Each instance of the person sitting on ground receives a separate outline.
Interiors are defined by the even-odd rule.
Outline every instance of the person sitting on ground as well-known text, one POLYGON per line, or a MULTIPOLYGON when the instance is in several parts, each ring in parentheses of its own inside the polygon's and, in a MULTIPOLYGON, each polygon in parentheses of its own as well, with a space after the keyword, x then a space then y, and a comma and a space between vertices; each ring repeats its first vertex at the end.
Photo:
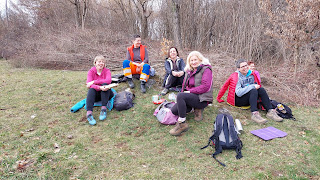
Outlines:
POLYGON ((173 129, 170 130, 170 134, 176 136, 181 135, 181 133, 187 131, 189 127, 186 122, 186 113, 190 112, 194 107, 195 120, 200 122, 203 118, 203 112, 204 108, 208 106, 208 104, 212 102, 213 98, 213 86, 212 88, 213 78, 212 68, 208 59, 203 56, 200 52, 196 51, 192 51, 187 58, 187 64, 185 68, 185 77, 182 86, 182 90, 177 96, 177 102, 171 109, 172 113, 179 116, 178 121, 173 129))
POLYGON ((148 52, 145 46, 141 44, 141 37, 138 35, 134 35, 132 40, 133 44, 132 46, 128 47, 126 56, 126 60, 123 61, 123 69, 124 75, 127 79, 130 88, 133 89, 134 87, 134 83, 132 77, 133 74, 140 74, 141 88, 141 92, 145 94, 146 90, 145 85, 149 78, 150 70, 150 66, 148 63, 149 61, 148 52))
POLYGON ((228 88, 229 88, 228 92, 227 99, 228 104, 241 107, 244 106, 250 106, 252 114, 251 119, 256 122, 263 124, 267 122, 267 120, 261 117, 257 107, 257 102, 260 97, 262 103, 264 107, 267 111, 267 117, 274 120, 279 122, 283 120, 282 118, 277 115, 276 111, 272 108, 269 97, 265 89, 262 87, 260 82, 257 77, 249 68, 247 62, 243 59, 239 59, 236 63, 237 71, 230 75, 230 76, 221 88, 218 93, 217 100, 220 103, 225 101, 221 99, 228 88))
POLYGON ((261 82, 261 80, 259 72, 256 70, 255 65, 253 61, 248 61, 248 65, 250 70, 255 74, 256 74, 257 77, 260 82, 261 82))
POLYGON ((176 47, 170 47, 169 51, 168 52, 168 56, 165 62, 165 67, 166 73, 163 84, 164 89, 163 90, 160 95, 164 95, 168 93, 169 92, 169 88, 175 88, 178 86, 182 86, 183 81, 184 77, 184 73, 185 63, 182 58, 179 57, 179 55, 178 51, 176 47))
POLYGON ((102 105, 100 114, 99 119, 104 121, 107 117, 107 107, 106 107, 108 102, 113 96, 114 95, 111 89, 103 85, 107 85, 111 83, 111 74, 110 70, 106 68, 106 60, 103 56, 99 55, 101 56, 96 56, 93 63, 95 65, 88 71, 86 85, 89 90, 88 91, 86 100, 87 112, 87 121, 88 119, 90 125, 94 125, 96 124, 96 120, 94 118, 92 114, 94 105, 94 102, 101 101, 102 101, 102 105))

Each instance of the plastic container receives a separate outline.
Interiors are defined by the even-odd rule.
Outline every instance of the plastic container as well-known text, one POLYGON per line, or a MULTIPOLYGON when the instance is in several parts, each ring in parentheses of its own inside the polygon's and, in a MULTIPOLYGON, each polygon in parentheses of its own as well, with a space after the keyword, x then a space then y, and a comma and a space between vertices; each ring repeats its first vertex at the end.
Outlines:
POLYGON ((170 93, 168 97, 169 99, 170 100, 176 102, 176 94, 172 92, 173 93, 170 93))

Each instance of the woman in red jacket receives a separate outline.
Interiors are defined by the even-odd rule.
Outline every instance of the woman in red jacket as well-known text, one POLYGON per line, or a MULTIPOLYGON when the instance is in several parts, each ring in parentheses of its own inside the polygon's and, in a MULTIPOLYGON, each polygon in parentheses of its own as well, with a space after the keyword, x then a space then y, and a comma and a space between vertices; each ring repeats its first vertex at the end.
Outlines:
POLYGON ((236 62, 237 71, 230 75, 230 76, 221 88, 218 93, 217 100, 220 103, 225 101, 221 99, 228 88, 229 88, 228 93, 227 99, 227 103, 233 106, 250 106, 252 114, 251 119, 256 122, 263 124, 267 122, 267 120, 261 117, 257 107, 257 100, 260 98, 264 107, 268 112, 267 117, 276 121, 282 121, 283 119, 277 115, 276 111, 272 108, 269 97, 265 89, 261 86, 260 81, 255 73, 252 73, 247 63, 244 59, 241 59, 236 62))
POLYGON ((89 90, 88 91, 86 100, 87 112, 87 121, 88 119, 90 125, 95 125, 96 121, 93 116, 92 113, 94 105, 94 102, 102 100, 102 105, 100 114, 99 119, 101 120, 105 120, 107 116, 106 106, 108 101, 113 97, 113 93, 111 89, 103 85, 107 85, 111 83, 111 74, 110 70, 106 68, 106 61, 104 57, 102 56, 97 56, 94 60, 94 67, 93 67, 88 71, 86 85, 89 90))

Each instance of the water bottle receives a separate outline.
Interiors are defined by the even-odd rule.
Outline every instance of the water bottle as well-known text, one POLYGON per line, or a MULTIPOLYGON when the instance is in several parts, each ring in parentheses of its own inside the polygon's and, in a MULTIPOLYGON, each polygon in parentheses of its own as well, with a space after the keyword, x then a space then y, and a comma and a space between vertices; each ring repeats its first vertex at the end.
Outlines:
POLYGON ((244 130, 243 129, 241 123, 239 119, 235 119, 235 123, 237 131, 240 133, 244 130))

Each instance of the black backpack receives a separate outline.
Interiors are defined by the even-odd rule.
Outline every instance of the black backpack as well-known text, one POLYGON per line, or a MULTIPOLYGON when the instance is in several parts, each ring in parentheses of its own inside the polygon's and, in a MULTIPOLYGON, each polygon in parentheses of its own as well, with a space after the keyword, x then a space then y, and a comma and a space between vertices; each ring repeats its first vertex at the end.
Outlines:
POLYGON ((278 115, 283 118, 285 119, 289 119, 296 120, 292 113, 292 110, 286 105, 282 103, 280 103, 274 100, 270 100, 272 107, 272 108, 276 110, 278 115))
POLYGON ((134 106, 133 99, 134 101, 135 96, 132 92, 128 91, 121 91, 123 92, 119 92, 115 97, 114 102, 114 108, 119 111, 124 110, 130 109, 130 108, 134 106))
POLYGON ((211 141, 215 147, 215 151, 212 155, 213 158, 223 166, 225 166, 226 165, 222 163, 218 160, 217 160, 215 156, 222 152, 223 149, 235 149, 237 154, 235 158, 239 159, 243 157, 241 153, 242 145, 243 147, 242 142, 238 136, 234 123, 232 116, 228 114, 221 114, 221 113, 217 115, 214 125, 214 130, 212 136, 210 137, 207 145, 201 148, 202 149, 206 148, 210 145, 211 141), (227 137, 229 138, 224 138, 227 137))

